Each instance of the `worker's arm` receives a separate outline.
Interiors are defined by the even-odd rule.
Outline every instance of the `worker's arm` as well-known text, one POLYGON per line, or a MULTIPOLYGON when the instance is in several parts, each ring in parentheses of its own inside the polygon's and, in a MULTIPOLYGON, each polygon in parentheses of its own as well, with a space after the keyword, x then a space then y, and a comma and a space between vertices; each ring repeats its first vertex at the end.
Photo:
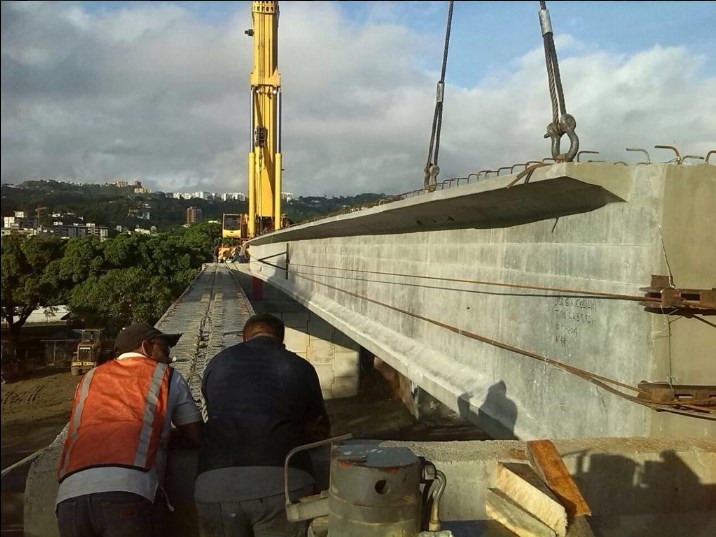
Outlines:
POLYGON ((330 425, 327 416, 321 416, 307 423, 304 429, 303 438, 303 442, 306 444, 316 442, 330 437, 330 425))
POLYGON ((308 376, 308 380, 307 392, 309 399, 307 417, 304 427, 303 436, 303 443, 307 444, 326 439, 330 437, 330 422, 326 410, 318 377, 315 369, 311 366, 308 376))
POLYGON ((172 384, 170 394, 173 389, 177 398, 177 402, 172 414, 171 419, 173 425, 171 437, 170 441, 174 444, 183 447, 198 447, 200 442, 203 425, 203 419, 200 411, 183 376, 175 371, 172 380, 172 384))
POLYGON ((175 446, 187 448, 195 448, 200 446, 201 434, 203 427, 203 421, 199 421, 178 426, 172 429, 172 432, 170 442, 175 446))

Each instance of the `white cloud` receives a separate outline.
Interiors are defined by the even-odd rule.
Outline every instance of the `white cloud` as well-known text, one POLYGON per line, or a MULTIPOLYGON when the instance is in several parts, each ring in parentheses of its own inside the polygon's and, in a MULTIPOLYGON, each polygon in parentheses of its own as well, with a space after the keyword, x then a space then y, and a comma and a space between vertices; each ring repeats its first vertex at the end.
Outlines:
MULTIPOLYGON (((248 105, 251 41, 243 32, 251 25, 248 10, 216 25, 199 19, 180 4, 128 4, 123 10, 90 14, 74 3, 31 4, 2 2, 2 181, 15 182, 35 177, 76 179, 95 182, 134 177, 160 190, 245 191, 249 134, 248 105)), ((421 69, 423 58, 436 39, 390 21, 374 11, 362 25, 346 20, 335 3, 285 3, 281 4, 279 64, 283 86, 284 189, 302 195, 344 195, 370 191, 392 193, 421 187, 433 113, 438 65, 428 73, 421 69)), ((677 145, 683 153, 702 154, 716 147, 716 78, 703 76, 703 60, 684 47, 655 47, 630 54, 611 54, 568 35, 559 35, 557 46, 568 111, 575 116, 582 149, 598 150, 602 159, 636 161, 639 157, 624 151, 625 146, 651 148, 656 144, 677 145)), ((551 113, 543 51, 537 47, 468 89, 450 85, 449 67, 440 151, 441 179, 549 156, 549 142, 542 138, 551 113)), ((652 149, 653 160, 667 160, 671 156, 652 149)))

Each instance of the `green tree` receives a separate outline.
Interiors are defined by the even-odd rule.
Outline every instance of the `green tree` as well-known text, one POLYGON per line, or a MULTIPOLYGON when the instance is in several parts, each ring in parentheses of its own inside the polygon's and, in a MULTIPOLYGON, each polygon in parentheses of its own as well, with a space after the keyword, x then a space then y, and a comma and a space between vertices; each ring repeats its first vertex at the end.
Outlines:
POLYGON ((13 233, 2 238, 0 263, 1 267, 1 305, 2 315, 7 324, 11 341, 16 344, 19 340, 21 328, 34 310, 42 306, 57 306, 61 286, 51 268, 54 262, 62 258, 64 247, 62 240, 53 236, 44 234, 28 237, 13 233))
POLYGON ((110 240, 107 240, 102 243, 103 255, 108 268, 128 268, 140 264, 141 250, 140 243, 144 237, 136 234, 120 234, 110 240))
POLYGON ((213 258, 213 250, 214 246, 221 238, 221 224, 214 222, 203 221, 191 225, 185 228, 181 228, 176 234, 182 237, 184 242, 189 248, 192 253, 192 267, 198 267, 205 262, 211 262, 213 258))
POLYGON ((172 303, 173 297, 170 287, 163 278, 153 275, 142 267, 133 267, 125 269, 114 269, 98 277, 94 276, 76 286, 70 295, 69 306, 74 315, 82 319, 87 326, 105 328, 107 332, 115 334, 123 327, 136 322, 155 324, 172 303))
POLYGON ((86 237, 69 239, 66 246, 63 257, 59 262, 57 268, 59 279, 74 284, 80 283, 90 277, 101 274, 104 269, 105 261, 102 244, 96 236, 88 236, 86 237))

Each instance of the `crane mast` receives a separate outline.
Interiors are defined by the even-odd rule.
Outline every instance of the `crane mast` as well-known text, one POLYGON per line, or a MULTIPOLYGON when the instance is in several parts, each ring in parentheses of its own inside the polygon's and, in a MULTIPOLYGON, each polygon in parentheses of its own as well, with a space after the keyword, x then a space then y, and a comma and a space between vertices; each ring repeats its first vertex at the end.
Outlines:
POLYGON ((253 29, 249 33, 253 39, 253 69, 250 76, 251 100, 251 131, 252 137, 248 162, 248 239, 281 228, 281 150, 280 129, 281 93, 280 74, 278 70, 278 1, 252 1, 252 17, 253 29))

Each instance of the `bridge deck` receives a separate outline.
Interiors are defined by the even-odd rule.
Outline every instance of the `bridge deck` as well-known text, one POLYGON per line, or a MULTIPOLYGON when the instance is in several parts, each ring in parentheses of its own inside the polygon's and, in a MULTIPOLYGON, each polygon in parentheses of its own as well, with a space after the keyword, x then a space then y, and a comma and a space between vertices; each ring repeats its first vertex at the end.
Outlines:
POLYGON ((174 367, 186 378, 196 399, 200 399, 201 376, 208 360, 224 348, 240 342, 244 324, 254 312, 252 306, 240 285, 236 273, 224 264, 206 264, 195 280, 173 304, 156 324, 156 327, 166 333, 183 333, 171 354, 175 359, 174 367))

